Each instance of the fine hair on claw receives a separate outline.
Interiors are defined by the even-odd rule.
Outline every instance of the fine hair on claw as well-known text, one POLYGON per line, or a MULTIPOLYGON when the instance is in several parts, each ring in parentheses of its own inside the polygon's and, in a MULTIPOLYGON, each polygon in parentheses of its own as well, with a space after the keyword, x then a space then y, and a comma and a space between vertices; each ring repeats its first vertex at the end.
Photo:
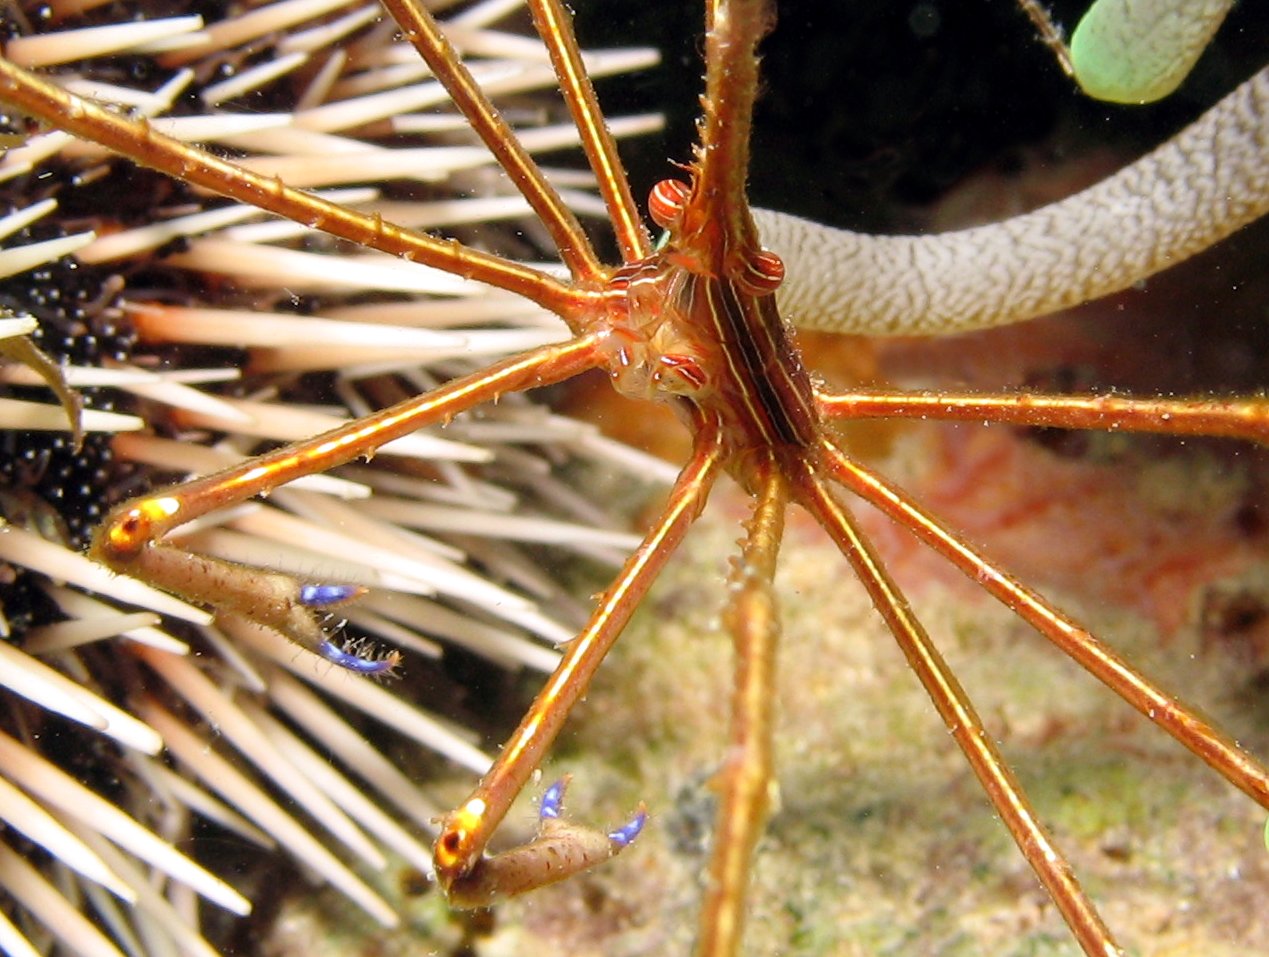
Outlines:
POLYGON ((357 674, 375 678, 394 678, 399 677, 398 669, 402 660, 401 652, 390 649, 383 651, 379 650, 374 642, 363 638, 346 641, 342 646, 328 638, 320 643, 317 650, 321 657, 339 667, 357 674))

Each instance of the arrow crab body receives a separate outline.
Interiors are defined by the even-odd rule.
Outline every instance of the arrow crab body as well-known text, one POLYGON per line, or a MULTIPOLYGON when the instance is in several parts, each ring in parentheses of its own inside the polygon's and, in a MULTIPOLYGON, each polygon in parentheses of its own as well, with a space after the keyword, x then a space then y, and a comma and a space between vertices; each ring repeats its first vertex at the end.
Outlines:
MULTIPOLYGON (((242 614, 345 667, 371 674, 392 668, 395 658, 371 662, 333 644, 320 626, 324 609, 356 595, 186 552, 163 537, 185 522, 375 451, 380 445, 499 396, 601 368, 622 392, 671 404, 693 432, 693 451, 658 518, 615 578, 477 789, 443 821, 435 850, 437 879, 456 904, 475 906, 561 879, 599 863, 631 842, 636 823, 606 833, 558 821, 560 794, 553 789, 541 835, 525 846, 489 856, 489 840, 544 758, 605 657, 699 514, 718 476, 729 473, 753 500, 722 619, 738 653, 729 740, 717 778, 719 801, 696 947, 699 955, 740 954, 752 856, 772 809, 774 666, 780 626, 773 581, 789 504, 803 508, 823 528, 858 578, 1009 832, 1085 954, 1120 954, 1118 944, 1040 820, 968 697, 841 497, 843 488, 892 518, 1251 798, 1269 807, 1269 771, 1060 610, 1019 582, 879 474, 842 452, 832 430, 839 420, 880 416, 985 419, 1044 427, 1121 429, 1264 440, 1269 433, 1269 406, 1258 400, 1190 400, 1028 396, 831 394, 815 386, 790 335, 780 303, 808 322, 816 304, 782 295, 785 269, 779 250, 764 250, 746 198, 750 117, 758 85, 756 47, 771 25, 771 9, 759 0, 707 4, 706 85, 700 147, 683 181, 665 181, 653 190, 649 211, 669 239, 652 249, 583 68, 565 11, 556 0, 530 4, 610 212, 624 264, 602 265, 573 216, 460 64, 431 16, 408 0, 385 0, 385 6, 540 217, 570 273, 568 282, 501 258, 384 223, 173 142, 142 123, 87 104, 5 62, 0 73, 0 98, 22 111, 180 178, 354 241, 521 295, 561 316, 573 338, 504 361, 332 432, 258 457, 249 463, 122 505, 103 524, 91 552, 99 561, 194 601, 242 614)), ((1235 178, 1262 164, 1269 82, 1261 73, 1223 107, 1244 123, 1226 172, 1235 178)), ((1188 255, 1265 211, 1264 172, 1247 188, 1220 181, 1213 192, 1235 198, 1213 229, 1153 255, 1153 263, 1188 255)), ((802 254, 808 244, 848 242, 766 215, 763 224, 802 254)), ((980 320, 900 317, 908 331, 966 328, 980 320)), ((819 326, 869 326, 836 301, 819 326)), ((1057 307, 1041 297, 1008 317, 1057 307)), ((1132 190, 1132 173, 1106 188, 1132 190)), ((1022 244, 1026 223, 1003 245, 1022 244)), ((906 247, 892 259, 924 255, 906 247)), ((1117 277, 1122 289, 1141 275, 1117 277)))

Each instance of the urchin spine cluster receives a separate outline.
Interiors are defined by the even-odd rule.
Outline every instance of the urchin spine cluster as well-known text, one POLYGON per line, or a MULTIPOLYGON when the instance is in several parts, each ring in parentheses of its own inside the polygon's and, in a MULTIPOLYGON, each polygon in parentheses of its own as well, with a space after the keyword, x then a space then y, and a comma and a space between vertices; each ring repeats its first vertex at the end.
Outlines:
MULTIPOLYGON (((433 716, 398 692, 345 673, 250 622, 208 613, 93 565, 78 550, 102 507, 154 484, 220 468, 267 444, 311 435, 505 354, 564 337, 558 320, 512 297, 391 257, 351 251, 315 232, 212 199, 120 163, 56 130, 39 131, 10 116, 0 183, 10 214, 0 219, 0 337, 39 336, 44 349, 65 359, 68 383, 90 393, 82 449, 66 435, 66 414, 26 368, 5 365, 0 425, 11 456, 0 490, 3 640, 0 644, 0 816, 10 827, 0 846, 0 948, 23 955, 61 947, 81 955, 215 952, 201 932, 200 900, 245 915, 251 902, 180 849, 206 821, 262 848, 278 847, 386 926, 397 916, 362 875, 386 867, 385 847, 426 873, 431 855, 422 840, 438 810, 371 739, 383 725, 478 773, 489 763, 471 735, 433 716)), ((525 225, 525 201, 502 193, 497 168, 375 5, 338 0, 276 1, 208 24, 199 16, 148 17, 141 3, 127 22, 109 23, 92 2, 65 0, 9 19, 3 54, 80 93, 150 117, 154 126, 405 226, 445 230, 473 244, 505 242, 525 225)), ((505 669, 550 670, 554 643, 570 637, 568 594, 525 548, 560 547, 589 559, 616 563, 635 542, 605 511, 558 476, 558 466, 585 461, 660 479, 671 471, 515 395, 497 406, 384 448, 372 462, 308 480, 180 533, 199 552, 373 590, 347 610, 349 637, 331 636, 336 650, 373 643, 432 658, 456 645, 505 669)), ((571 124, 541 123, 535 91, 555 83, 538 43, 497 28, 510 4, 484 1, 448 19, 449 36, 479 77, 525 116, 530 149, 559 149, 576 141, 571 124)), ((649 66, 655 55, 637 50, 597 53, 587 64, 598 75, 649 66)), ((580 212, 598 210, 581 177, 560 171, 580 212)), ((614 121, 618 136, 655 128, 655 116, 614 121)))

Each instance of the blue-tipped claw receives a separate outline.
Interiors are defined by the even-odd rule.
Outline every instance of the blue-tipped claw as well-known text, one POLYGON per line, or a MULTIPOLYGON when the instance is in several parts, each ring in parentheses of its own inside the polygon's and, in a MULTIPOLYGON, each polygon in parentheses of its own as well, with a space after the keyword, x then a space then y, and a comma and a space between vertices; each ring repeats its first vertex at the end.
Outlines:
POLYGON ((645 809, 640 807, 631 820, 624 825, 612 831, 608 832, 607 836, 616 848, 624 848, 634 841, 643 829, 647 819, 647 813, 645 809))
POLYGON ((300 586, 299 597, 300 603, 306 607, 316 609, 323 609, 333 607, 348 602, 362 595, 366 590, 360 585, 332 584, 306 584, 300 586))
MULTIPOLYGON (((544 822, 560 820, 563 810, 563 801, 570 779, 568 775, 549 786, 543 794, 540 802, 539 813, 540 820, 544 822)), ((623 849, 636 839, 646 823, 647 813, 642 804, 629 822, 607 833, 607 838, 617 850, 623 849)))
POLYGON ((400 663, 401 657, 399 652, 393 651, 378 657, 368 645, 358 642, 349 645, 345 648, 341 648, 328 638, 320 643, 317 650, 322 657, 340 667, 358 674, 374 677, 391 676, 400 663))
POLYGON ((540 803, 539 815, 541 820, 554 820, 559 818, 562 812, 564 795, 570 779, 566 777, 556 781, 543 793, 540 803))

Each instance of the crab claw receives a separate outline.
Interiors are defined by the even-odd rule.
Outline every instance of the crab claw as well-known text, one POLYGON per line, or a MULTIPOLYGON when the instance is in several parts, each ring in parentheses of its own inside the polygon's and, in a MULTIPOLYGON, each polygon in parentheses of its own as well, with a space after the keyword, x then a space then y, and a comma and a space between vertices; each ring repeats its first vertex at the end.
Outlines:
POLYGON ((502 897, 512 896, 560 881, 602 863, 624 850, 639 834, 647 820, 647 809, 641 804, 628 822, 608 832, 570 823, 562 819, 563 799, 570 779, 566 776, 553 784, 544 793, 540 803, 538 835, 529 843, 480 860, 469 872, 453 881, 446 890, 451 906, 465 908, 486 907, 502 897))

